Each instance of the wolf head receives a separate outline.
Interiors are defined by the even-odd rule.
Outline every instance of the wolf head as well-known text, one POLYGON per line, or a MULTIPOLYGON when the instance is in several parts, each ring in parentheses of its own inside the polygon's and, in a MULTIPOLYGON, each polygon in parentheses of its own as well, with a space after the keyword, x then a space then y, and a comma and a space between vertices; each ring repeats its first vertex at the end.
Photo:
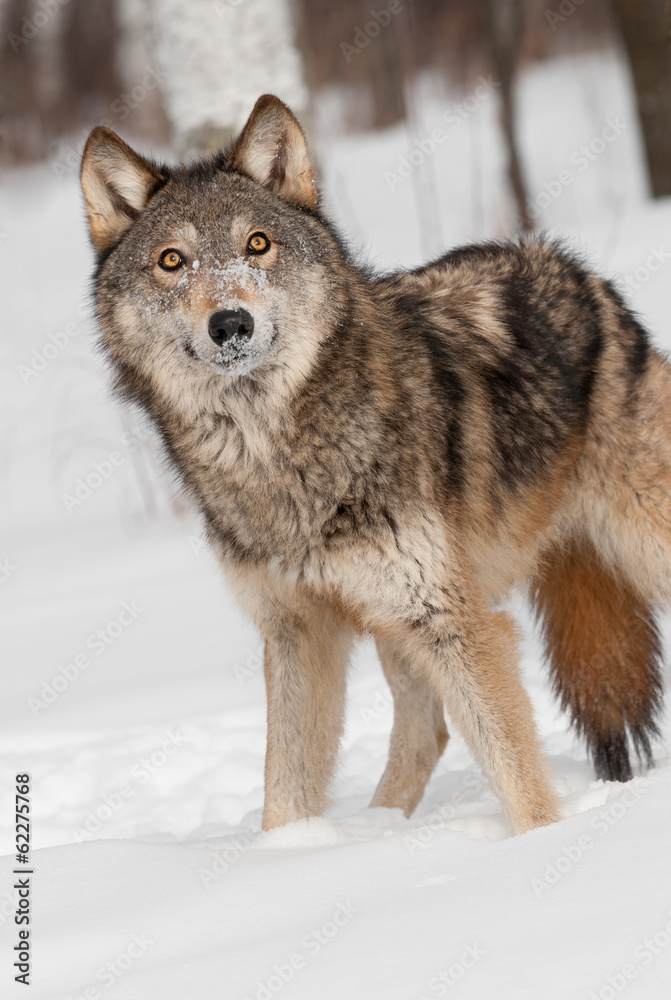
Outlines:
POLYGON ((261 96, 239 138, 229 150, 205 162, 177 168, 158 166, 135 153, 109 129, 94 128, 84 149, 81 178, 91 236, 100 259, 95 290, 105 345, 130 384, 142 377, 166 388, 195 379, 221 393, 242 380, 282 378, 289 390, 309 371, 324 336, 338 325, 345 307, 345 293, 334 286, 333 268, 345 261, 339 242, 318 213, 318 192, 304 134, 288 108, 274 96, 261 96))

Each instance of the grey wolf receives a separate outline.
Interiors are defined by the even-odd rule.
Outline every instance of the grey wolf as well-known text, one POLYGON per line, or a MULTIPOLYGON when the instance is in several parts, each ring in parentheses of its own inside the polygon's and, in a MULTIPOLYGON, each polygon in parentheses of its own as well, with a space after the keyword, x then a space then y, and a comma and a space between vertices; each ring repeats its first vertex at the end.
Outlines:
POLYGON ((357 263, 321 212, 313 167, 299 122, 277 97, 263 96, 232 147, 199 163, 171 168, 147 161, 104 127, 90 133, 80 172, 91 236, 99 258, 95 279, 96 314, 118 392, 147 410, 207 527, 207 534, 234 594, 264 636, 268 718, 264 828, 322 813, 326 806, 343 724, 347 662, 356 634, 372 632, 395 703, 389 758, 372 804, 413 811, 448 740, 444 711, 463 734, 503 804, 514 833, 557 820, 558 803, 519 673, 517 624, 497 607, 512 587, 526 588, 543 623, 553 686, 587 745, 599 778, 624 781, 630 778, 632 749, 648 764, 661 702, 660 648, 655 613, 671 597, 671 379, 668 365, 614 288, 556 243, 537 241, 466 245, 417 270, 378 276, 357 263))

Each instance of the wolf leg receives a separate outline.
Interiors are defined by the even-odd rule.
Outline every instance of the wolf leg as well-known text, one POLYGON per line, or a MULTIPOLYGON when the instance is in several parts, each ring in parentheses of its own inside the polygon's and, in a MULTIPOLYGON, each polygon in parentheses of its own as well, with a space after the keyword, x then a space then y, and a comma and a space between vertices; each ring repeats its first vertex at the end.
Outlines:
POLYGON ((659 634, 652 608, 621 574, 617 575, 603 564, 590 542, 585 540, 554 547, 543 559, 541 574, 532 587, 532 601, 542 623, 554 688, 563 708, 568 710, 576 730, 585 738, 598 777, 607 780, 627 781, 632 777, 628 747, 629 739, 641 758, 649 765, 651 761, 650 739, 658 734, 655 720, 661 705, 661 652, 659 634))
POLYGON ((455 610, 433 604, 421 621, 407 622, 397 635, 405 650, 429 680, 491 782, 503 805, 514 834, 555 821, 560 816, 548 769, 540 749, 529 700, 518 676, 515 626, 508 615, 488 612, 484 597, 470 594, 468 602, 456 594, 455 610))
POLYGON ((371 805, 402 809, 407 817, 411 814, 421 799, 426 785, 447 743, 448 737, 442 704, 437 700, 432 688, 424 676, 411 673, 407 662, 392 643, 378 640, 377 645, 379 657, 394 700, 394 718, 387 766, 375 792, 371 805))
POLYGON ((303 818, 321 814, 328 804, 328 787, 333 775, 343 725, 347 663, 353 638, 353 629, 330 617, 323 607, 317 612, 297 614, 293 611, 266 624, 264 668, 267 696, 267 715, 268 729, 265 774, 265 798, 262 828, 269 829, 303 818))

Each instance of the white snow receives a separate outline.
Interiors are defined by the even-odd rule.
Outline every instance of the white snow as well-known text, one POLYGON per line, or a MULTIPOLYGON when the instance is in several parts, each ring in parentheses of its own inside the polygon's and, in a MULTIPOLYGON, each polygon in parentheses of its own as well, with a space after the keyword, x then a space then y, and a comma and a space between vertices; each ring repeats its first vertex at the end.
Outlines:
MULTIPOLYGON (((497 801, 455 733, 414 817, 367 806, 384 764, 392 713, 390 697, 370 643, 362 643, 352 667, 346 733, 329 815, 261 834, 265 706, 259 637, 240 615, 200 537, 200 529, 160 475, 161 458, 144 423, 110 401, 85 305, 92 262, 74 173, 58 181, 47 165, 5 174, 0 195, 2 301, 0 615, 4 669, 0 721, 0 989, 3 1000, 28 995, 37 1000, 183 1000, 184 996, 247 1000, 417 1000, 438 997, 564 1000, 667 997, 671 978, 671 767, 668 717, 654 770, 623 787, 595 781, 582 749, 549 695, 539 643, 520 600, 512 601, 529 628, 523 671, 565 811, 562 822, 512 839, 497 801), (14 775, 33 775, 33 984, 28 991, 13 982, 14 775)), ((661 346, 671 347, 668 301, 671 201, 646 202, 639 144, 625 77, 616 59, 562 61, 532 73, 522 86, 523 142, 531 192, 539 193, 571 160, 573 151, 599 137, 607 119, 618 116, 628 124, 550 204, 540 221, 568 237, 606 273, 615 275, 661 346)), ((329 204, 357 245, 364 243, 380 266, 418 263, 429 254, 473 236, 501 235, 506 203, 493 99, 487 97, 410 177, 391 191, 383 178, 414 146, 404 129, 357 139, 330 136, 320 115, 320 159, 329 204)), ((464 98, 424 94, 416 136, 428 136, 464 98)))

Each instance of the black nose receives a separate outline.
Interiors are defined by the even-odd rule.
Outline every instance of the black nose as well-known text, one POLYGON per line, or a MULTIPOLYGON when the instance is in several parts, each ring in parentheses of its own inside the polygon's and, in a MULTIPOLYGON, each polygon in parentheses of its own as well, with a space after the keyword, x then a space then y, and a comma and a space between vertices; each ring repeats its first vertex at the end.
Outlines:
POLYGON ((212 338, 219 346, 235 337, 248 340, 252 336, 254 327, 254 320, 251 314, 245 309, 223 310, 211 315, 209 322, 209 333, 212 338))

